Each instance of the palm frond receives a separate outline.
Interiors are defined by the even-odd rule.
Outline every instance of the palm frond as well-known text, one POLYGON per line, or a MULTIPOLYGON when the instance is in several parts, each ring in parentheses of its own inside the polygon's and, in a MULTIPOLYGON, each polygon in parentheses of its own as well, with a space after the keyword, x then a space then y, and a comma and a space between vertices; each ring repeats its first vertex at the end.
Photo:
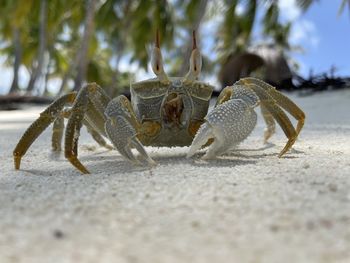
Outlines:
POLYGON ((338 15, 340 15, 344 12, 346 5, 348 5, 349 13, 350 11, 350 0, 342 0, 341 5, 338 12, 338 15))
POLYGON ((296 0, 297 5, 304 11, 306 11, 313 3, 318 2, 320 1, 318 0, 296 0))

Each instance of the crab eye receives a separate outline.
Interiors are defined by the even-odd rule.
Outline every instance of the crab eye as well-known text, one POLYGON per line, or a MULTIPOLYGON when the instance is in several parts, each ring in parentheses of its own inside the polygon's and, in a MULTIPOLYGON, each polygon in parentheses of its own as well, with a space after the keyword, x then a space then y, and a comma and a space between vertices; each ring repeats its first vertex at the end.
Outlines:
POLYGON ((198 49, 197 48, 192 51, 192 52, 190 60, 190 71, 192 71, 194 75, 196 75, 197 78, 199 74, 200 74, 202 65, 202 58, 200 53, 198 49))
POLYGON ((190 82, 191 82, 197 79, 201 71, 202 63, 202 58, 199 50, 197 47, 195 31, 193 31, 193 48, 190 59, 190 67, 189 71, 185 77, 185 81, 190 82))
POLYGON ((162 55, 161 53, 159 41, 159 33, 157 29, 156 40, 156 42, 154 47, 152 51, 151 59, 151 63, 152 69, 155 74, 161 82, 167 82, 169 81, 167 76, 164 70, 163 65, 162 55))
POLYGON ((164 72, 162 58, 161 52, 159 48, 155 47, 154 48, 152 52, 151 62, 152 68, 152 69, 157 76, 163 72, 164 72))

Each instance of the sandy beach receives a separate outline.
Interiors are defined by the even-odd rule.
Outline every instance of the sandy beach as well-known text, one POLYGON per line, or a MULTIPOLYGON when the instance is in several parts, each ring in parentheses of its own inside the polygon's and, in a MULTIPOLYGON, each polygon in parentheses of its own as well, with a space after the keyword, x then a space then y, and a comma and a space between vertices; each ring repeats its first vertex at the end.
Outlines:
POLYGON ((276 157, 287 141, 280 127, 266 146, 262 138, 264 126, 261 117, 252 135, 231 154, 209 162, 200 160, 203 151, 190 159, 185 158, 188 148, 146 148, 151 156, 158 164, 155 168, 135 167, 126 162, 116 151, 107 151, 95 144, 84 129, 81 136, 79 152, 81 160, 93 174, 83 176, 61 156, 51 156, 50 141, 51 129, 46 130, 32 146, 23 159, 20 171, 14 170, 12 152, 21 135, 43 108, 39 107, 27 107, 23 110, 0 113, 0 263, 15 262, 150 262, 154 263, 175 262, 278 262, 291 263, 300 262, 343 263, 350 262, 350 89, 300 97, 295 94, 288 94, 306 113, 306 124, 292 150, 283 158, 276 157))

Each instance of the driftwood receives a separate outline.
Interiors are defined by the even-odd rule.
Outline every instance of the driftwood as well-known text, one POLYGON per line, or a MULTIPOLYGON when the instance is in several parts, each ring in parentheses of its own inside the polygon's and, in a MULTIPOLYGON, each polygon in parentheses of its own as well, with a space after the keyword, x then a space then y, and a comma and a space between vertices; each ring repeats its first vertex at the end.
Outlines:
POLYGON ((21 108, 21 104, 30 104, 43 105, 50 104, 54 99, 49 97, 45 97, 35 96, 26 95, 8 94, 9 95, 4 95, 0 96, 0 110, 13 110, 21 108))
MULTIPOLYGON (((312 75, 307 79, 300 77, 302 76, 295 75, 293 78, 296 84, 294 85, 290 80, 290 83, 283 82, 282 84, 270 83, 278 89, 281 90, 295 91, 299 91, 301 95, 310 95, 316 92, 324 91, 329 90, 337 90, 341 89, 350 88, 350 77, 336 77, 331 73, 324 73, 317 75, 312 75)), ((0 96, 0 110, 15 110, 21 108, 21 105, 26 104, 47 105, 53 102, 55 98, 49 97, 35 96, 23 95, 11 94, 0 96)), ((220 92, 215 90, 213 93, 213 97, 219 96, 220 92)), ((130 93, 124 91, 123 95, 127 96, 130 100, 130 93)))
POLYGON ((296 90, 300 90, 304 95, 311 94, 315 92, 330 90, 337 90, 341 89, 350 88, 350 77, 336 77, 332 74, 322 73, 324 74, 314 75, 316 76, 311 76, 307 79, 305 79, 299 76, 296 76, 296 81, 298 82, 296 86, 296 90))

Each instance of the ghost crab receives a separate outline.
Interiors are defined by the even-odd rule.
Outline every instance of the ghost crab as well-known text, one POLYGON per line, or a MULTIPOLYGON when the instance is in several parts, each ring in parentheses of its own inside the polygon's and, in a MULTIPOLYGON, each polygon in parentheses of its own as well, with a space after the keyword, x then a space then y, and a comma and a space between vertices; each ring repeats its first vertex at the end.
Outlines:
POLYGON ((193 37, 193 48, 190 59, 190 69, 184 77, 168 77, 164 71, 158 33, 151 57, 151 62, 156 78, 135 83, 130 86, 131 102, 124 95, 112 99, 95 83, 86 84, 80 91, 67 94, 54 101, 26 131, 18 143, 13 153, 15 168, 19 170, 21 159, 35 139, 53 122, 52 147, 54 151, 60 151, 64 125, 64 118, 69 118, 65 132, 65 141, 64 148, 65 156, 81 173, 90 173, 78 159, 78 140, 81 128, 84 124, 92 136, 100 145, 110 149, 114 148, 107 144, 104 138, 108 138, 123 157, 134 164, 142 162, 132 153, 131 148, 136 148, 143 160, 151 165, 156 164, 145 150, 144 146, 190 146, 187 157, 192 157, 200 148, 210 145, 203 158, 209 159, 224 154, 246 138, 253 130, 257 121, 257 114, 253 109, 260 105, 262 114, 267 126, 264 136, 266 142, 275 131, 275 120, 280 125, 288 139, 287 143, 280 153, 279 157, 286 153, 293 145, 304 124, 305 116, 302 110, 292 101, 267 83, 254 78, 244 78, 225 88, 218 97, 216 105, 211 112, 207 113, 212 92, 214 87, 198 80, 202 65, 201 58, 194 32, 193 37), (291 114, 298 122, 295 129, 283 109, 291 114))

